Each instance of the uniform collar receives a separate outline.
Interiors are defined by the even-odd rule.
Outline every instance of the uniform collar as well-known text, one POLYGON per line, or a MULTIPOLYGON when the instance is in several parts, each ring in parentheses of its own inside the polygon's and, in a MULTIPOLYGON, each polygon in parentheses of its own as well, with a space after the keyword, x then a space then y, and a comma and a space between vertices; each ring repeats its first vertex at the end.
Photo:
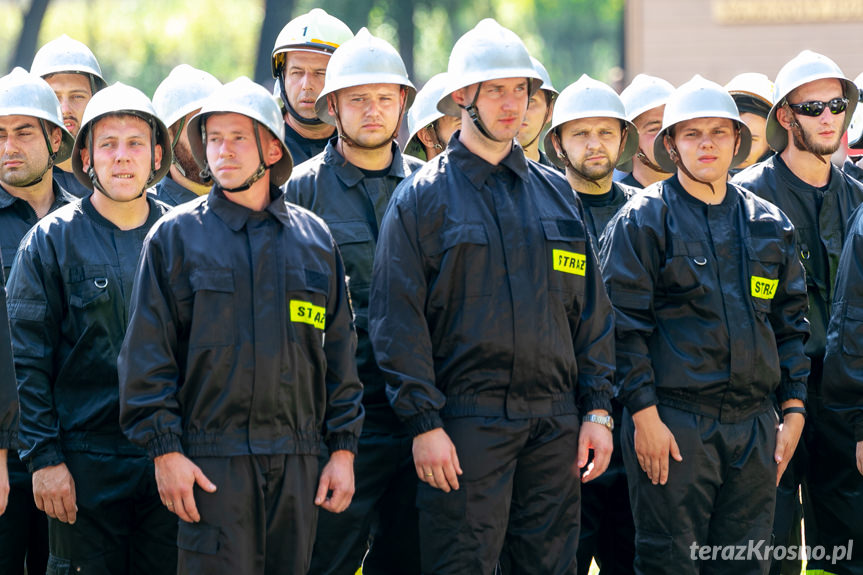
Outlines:
MULTIPOLYGON (((92 194, 86 197, 81 199, 81 209, 89 218, 102 227, 112 230, 120 230, 118 226, 100 214, 92 203, 92 194)), ((148 230, 164 213, 159 207, 160 204, 149 194, 145 194, 148 204, 149 212, 144 224, 132 230, 125 230, 128 231, 144 228, 148 230)))
POLYGON ((325 143, 331 139, 331 136, 320 138, 306 138, 300 134, 289 124, 285 121, 285 140, 289 139, 299 144, 312 145, 310 146, 321 145, 325 145, 325 143))
POLYGON ((195 193, 185 187, 168 175, 166 175, 159 183, 157 190, 157 198, 164 201, 167 199, 170 204, 178 205, 199 197, 195 193), (160 197, 164 194, 164 198, 160 197))
MULTIPOLYGON (((324 163, 331 167, 340 181, 348 188, 356 186, 365 176, 361 170, 354 165, 350 163, 338 152, 337 148, 338 136, 334 136, 329 141, 324 152, 324 163)), ((393 156, 387 176, 400 180, 405 178, 406 174, 403 157, 396 142, 391 143, 393 156)))
MULTIPOLYGON (((52 210, 76 200, 77 198, 68 192, 55 181, 52 181, 52 189, 54 196, 54 201, 52 204, 52 210)), ((17 201, 26 201, 10 194, 1 184, 0 186, 0 209, 4 209, 12 205, 17 201)))
POLYGON ((735 205, 738 199, 738 194, 735 187, 727 182, 725 184, 726 188, 726 192, 722 202, 718 204, 708 204, 693 196, 685 190, 681 183, 678 175, 676 174, 663 181, 670 187, 685 201, 693 205, 708 207, 713 209, 720 208, 727 208, 735 205))
POLYGON ((482 188, 486 180, 499 166, 503 166, 511 170, 515 175, 524 180, 528 179, 529 171, 528 160, 524 155, 522 147, 514 140, 511 152, 497 165, 493 165, 469 150, 459 139, 460 131, 457 131, 450 140, 447 148, 444 153, 467 178, 477 190, 482 188))
POLYGON ((817 191, 821 192, 835 190, 842 185, 841 171, 834 165, 830 162, 830 179, 827 185, 823 188, 817 188, 807 183, 798 177, 784 161, 780 154, 776 153, 764 162, 772 162, 776 170, 785 181, 790 183, 792 187, 800 190, 817 191))
MULTIPOLYGON (((244 227, 250 217, 254 214, 261 214, 257 212, 227 199, 222 189, 215 185, 210 191, 207 201, 210 208, 231 230, 238 231, 244 227)), ((281 189, 271 184, 269 191, 271 201, 263 211, 268 212, 283 223, 288 221, 287 207, 281 189)))

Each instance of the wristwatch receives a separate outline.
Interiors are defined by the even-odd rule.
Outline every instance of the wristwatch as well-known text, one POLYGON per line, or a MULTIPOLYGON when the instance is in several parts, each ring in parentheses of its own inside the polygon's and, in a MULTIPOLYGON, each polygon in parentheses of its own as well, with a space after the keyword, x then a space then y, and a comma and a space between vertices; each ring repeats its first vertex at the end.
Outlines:
POLYGON ((596 423, 605 426, 609 431, 613 431, 614 427, 614 421, 611 415, 602 416, 594 414, 588 414, 582 417, 582 422, 587 422, 596 423))

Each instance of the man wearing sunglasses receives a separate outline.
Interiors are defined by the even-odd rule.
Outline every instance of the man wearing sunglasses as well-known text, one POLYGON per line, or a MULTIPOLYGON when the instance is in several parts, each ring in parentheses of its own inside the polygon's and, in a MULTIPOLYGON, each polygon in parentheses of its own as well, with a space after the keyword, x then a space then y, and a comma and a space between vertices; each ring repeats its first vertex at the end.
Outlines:
MULTIPOLYGON (((833 297, 835 276, 851 213, 863 200, 863 186, 831 164, 830 157, 839 148, 842 136, 848 127, 859 97, 858 89, 828 57, 809 51, 803 51, 780 70, 775 81, 775 102, 768 116, 766 130, 768 142, 777 154, 742 172, 732 180, 777 205, 788 215, 796 229, 799 254, 806 271, 811 335, 806 344, 806 352, 811 360, 811 372, 808 382, 808 418, 802 442, 778 489, 774 528, 775 545, 784 545, 799 526, 792 518, 799 487, 803 483, 803 502, 807 546, 847 544, 850 534, 860 530, 859 518, 863 513, 863 481, 855 469, 853 433, 836 415, 822 414, 821 388, 827 329, 833 297)), ((825 569, 832 573, 863 573, 843 565, 811 559, 806 568, 810 570, 825 569)), ((779 566, 774 563, 771 573, 779 573, 779 566)))

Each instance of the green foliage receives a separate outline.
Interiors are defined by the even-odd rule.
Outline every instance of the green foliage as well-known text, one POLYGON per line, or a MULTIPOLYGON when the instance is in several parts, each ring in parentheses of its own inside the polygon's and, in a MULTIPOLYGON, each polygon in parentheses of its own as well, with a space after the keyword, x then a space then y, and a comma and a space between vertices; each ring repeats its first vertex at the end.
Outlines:
MULTIPOLYGON (((23 16, 23 11, 18 7, 0 2, 0 66, 8 66, 8 62, 15 50, 16 42, 18 38, 22 24, 23 16)), ((9 70, 5 70, 4 74, 9 70)))
MULTIPOLYGON (((234 0, 230 2, 215 0, 196 0, 192 3, 167 0, 56 0, 50 4, 39 34, 39 46, 64 33, 87 44, 98 58, 104 76, 109 84, 118 81, 135 86, 151 96, 156 87, 175 65, 186 63, 208 71, 224 82, 241 75, 252 76, 257 38, 263 17, 263 5, 259 0, 234 0)), ((19 15, 13 32, 2 34, 10 55, 21 24, 19 15)), ((0 7, 0 29, 9 26, 5 12, 12 11, 7 7, 0 7)))
MULTIPOLYGON (((39 35, 39 45, 65 32, 89 45, 96 55, 110 84, 118 80, 140 88, 149 95, 174 66, 184 62, 209 71, 225 82, 239 75, 252 75, 263 14, 263 0, 54 0, 49 7, 39 35)), ((419 86, 434 74, 446 70, 449 53, 455 40, 484 17, 494 17, 521 35, 529 50, 547 66, 556 87, 561 90, 585 72, 600 80, 611 81, 614 68, 621 65, 623 0, 474 0, 466 3, 455 0, 296 0, 295 16, 317 6, 345 20, 355 32, 363 25, 398 47, 395 12, 413 5, 415 30, 415 80, 419 86)), ((7 62, 19 34, 25 2, 0 2, 0 53, 7 62)))
POLYGON ((542 49, 540 54, 534 54, 547 66, 555 87, 560 90, 576 80, 585 72, 598 80, 609 82, 614 79, 613 68, 622 66, 622 19, 624 0, 607 0, 603 2, 588 0, 536 0, 536 28, 541 36, 542 49))

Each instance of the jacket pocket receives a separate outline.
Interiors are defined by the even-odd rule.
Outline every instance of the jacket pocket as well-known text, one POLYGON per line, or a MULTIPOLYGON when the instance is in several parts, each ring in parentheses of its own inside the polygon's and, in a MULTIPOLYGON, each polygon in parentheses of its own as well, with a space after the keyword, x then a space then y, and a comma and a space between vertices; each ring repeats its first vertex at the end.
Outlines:
POLYGON ((645 573, 663 573, 668 572, 669 563, 676 566, 676 562, 684 558, 674 558, 674 538, 669 534, 648 532, 639 529, 636 533, 636 544, 637 554, 636 565, 645 573))
POLYGON ((778 288, 780 268, 784 258, 784 243, 778 238, 752 236, 745 238, 744 243, 747 254, 748 264, 748 276, 745 281, 750 300, 755 311, 760 314, 769 314, 778 288))
POLYGON ((108 286, 110 280, 106 277, 94 278, 91 283, 89 280, 79 283, 84 285, 70 286, 69 303, 71 307, 83 310, 91 309, 103 303, 109 302, 111 298, 108 286))
POLYGON ((542 219, 541 223, 546 241, 544 257, 549 261, 548 270, 548 281, 549 289, 553 291, 560 291, 575 294, 583 294, 585 290, 585 283, 588 272, 588 260, 590 248, 583 223, 579 220, 565 219, 542 219))
POLYGON ((115 277, 109 271, 109 266, 93 266, 85 268, 71 268, 69 275, 70 281, 67 287, 69 311, 73 332, 80 335, 99 327, 109 334, 116 328, 116 312, 111 304, 113 295, 118 288, 115 277))
POLYGON ((843 302, 841 333, 842 349, 844 354, 857 357, 863 357, 863 308, 843 302))
POLYGON ((687 301, 705 295, 708 291, 705 281, 712 267, 711 263, 708 258, 708 253, 702 241, 687 241, 681 238, 671 238, 671 252, 666 254, 666 260, 659 273, 656 289, 666 299, 676 302, 687 301))
POLYGON ((177 536, 177 545, 181 550, 210 555, 217 554, 220 546, 219 541, 220 531, 220 527, 198 523, 188 523, 184 521, 179 521, 177 536))
POLYGON ((467 222, 450 225, 437 231, 419 240, 425 254, 431 261, 431 267, 437 269, 437 277, 432 280, 430 291, 434 292, 437 283, 449 283, 443 291, 447 292, 447 299, 454 300, 490 295, 492 287, 488 279, 492 276, 488 234, 484 224, 467 222))
POLYGON ((191 272, 190 283, 193 294, 193 307, 189 341, 190 347, 213 347, 233 345, 237 328, 236 324, 234 295, 235 289, 232 269, 196 269, 191 272))
POLYGON ((364 330, 368 330, 368 319, 369 292, 375 249, 374 238, 367 222, 363 221, 341 221, 328 224, 341 253, 346 275, 356 321, 364 330))
POLYGON ((285 280, 287 311, 286 324, 289 338, 299 342, 310 337, 320 345, 327 326, 327 315, 328 295, 331 278, 324 272, 314 270, 290 268, 286 271, 285 280))
POLYGON ((3 283, 8 282, 12 264, 16 255, 17 249, 17 245, 14 247, 3 247, 0 251, 0 256, 2 256, 4 279, 3 283))
POLYGON ((374 238, 367 222, 359 220, 360 221, 350 221, 332 222, 328 224, 341 253, 347 274, 350 278, 350 284, 359 287, 366 287, 370 284, 372 267, 374 255, 374 238))
POLYGON ((55 555, 49 555, 47 566, 46 575, 70 575, 73 573, 71 560, 56 557, 55 555))

